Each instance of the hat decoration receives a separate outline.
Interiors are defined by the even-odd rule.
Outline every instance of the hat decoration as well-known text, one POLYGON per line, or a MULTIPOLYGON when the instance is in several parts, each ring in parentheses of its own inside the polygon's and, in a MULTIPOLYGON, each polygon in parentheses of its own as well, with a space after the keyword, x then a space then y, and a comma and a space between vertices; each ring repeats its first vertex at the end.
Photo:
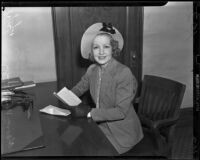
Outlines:
POLYGON ((99 30, 102 31, 107 32, 111 34, 115 34, 116 33, 114 29, 113 28, 111 23, 108 23, 108 25, 104 22, 103 21, 103 25, 102 29, 99 30))

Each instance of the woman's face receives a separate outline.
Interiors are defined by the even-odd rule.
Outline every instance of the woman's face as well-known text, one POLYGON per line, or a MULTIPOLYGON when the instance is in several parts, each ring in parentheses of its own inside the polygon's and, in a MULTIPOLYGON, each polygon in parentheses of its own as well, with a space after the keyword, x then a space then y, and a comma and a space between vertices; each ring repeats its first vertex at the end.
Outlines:
POLYGON ((112 47, 110 43, 110 39, 111 40, 109 36, 105 35, 97 35, 94 40, 93 42, 92 49, 93 54, 94 58, 94 59, 98 64, 103 65, 107 64, 112 57, 112 47))

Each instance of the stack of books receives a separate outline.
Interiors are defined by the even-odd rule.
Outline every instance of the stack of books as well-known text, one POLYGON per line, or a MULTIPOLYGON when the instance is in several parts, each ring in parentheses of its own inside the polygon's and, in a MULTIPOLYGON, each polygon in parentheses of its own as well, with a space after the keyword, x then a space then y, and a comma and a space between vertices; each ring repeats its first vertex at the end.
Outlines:
POLYGON ((19 90, 27 88, 30 88, 35 86, 37 85, 33 82, 35 81, 27 81, 23 82, 19 77, 13 77, 15 78, 6 79, 2 80, 1 83, 1 89, 4 90, 19 90))

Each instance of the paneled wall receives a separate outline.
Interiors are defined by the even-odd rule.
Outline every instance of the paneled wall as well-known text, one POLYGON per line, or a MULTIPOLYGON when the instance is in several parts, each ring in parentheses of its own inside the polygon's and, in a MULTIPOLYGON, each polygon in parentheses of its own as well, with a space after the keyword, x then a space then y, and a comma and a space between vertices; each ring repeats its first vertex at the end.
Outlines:
POLYGON ((187 107, 193 107, 193 2, 168 2, 167 6, 157 7, 144 7, 144 26, 143 59, 143 74, 150 74, 157 75, 173 79, 182 83, 186 84, 186 90, 182 105, 182 108, 187 107))

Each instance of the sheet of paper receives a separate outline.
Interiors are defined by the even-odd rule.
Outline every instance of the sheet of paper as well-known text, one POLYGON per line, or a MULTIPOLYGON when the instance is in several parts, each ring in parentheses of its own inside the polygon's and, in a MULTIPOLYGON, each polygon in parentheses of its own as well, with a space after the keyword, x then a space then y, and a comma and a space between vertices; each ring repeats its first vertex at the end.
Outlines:
POLYGON ((79 98, 79 97, 76 96, 73 92, 69 90, 65 87, 59 91, 56 95, 60 98, 66 103, 70 106, 76 106, 80 104, 82 102, 79 98))
POLYGON ((53 105, 49 105, 47 106, 42 109, 40 109, 40 112, 42 112, 53 115, 66 116, 68 116, 70 113, 70 111, 66 109, 62 109, 54 106, 53 105))

